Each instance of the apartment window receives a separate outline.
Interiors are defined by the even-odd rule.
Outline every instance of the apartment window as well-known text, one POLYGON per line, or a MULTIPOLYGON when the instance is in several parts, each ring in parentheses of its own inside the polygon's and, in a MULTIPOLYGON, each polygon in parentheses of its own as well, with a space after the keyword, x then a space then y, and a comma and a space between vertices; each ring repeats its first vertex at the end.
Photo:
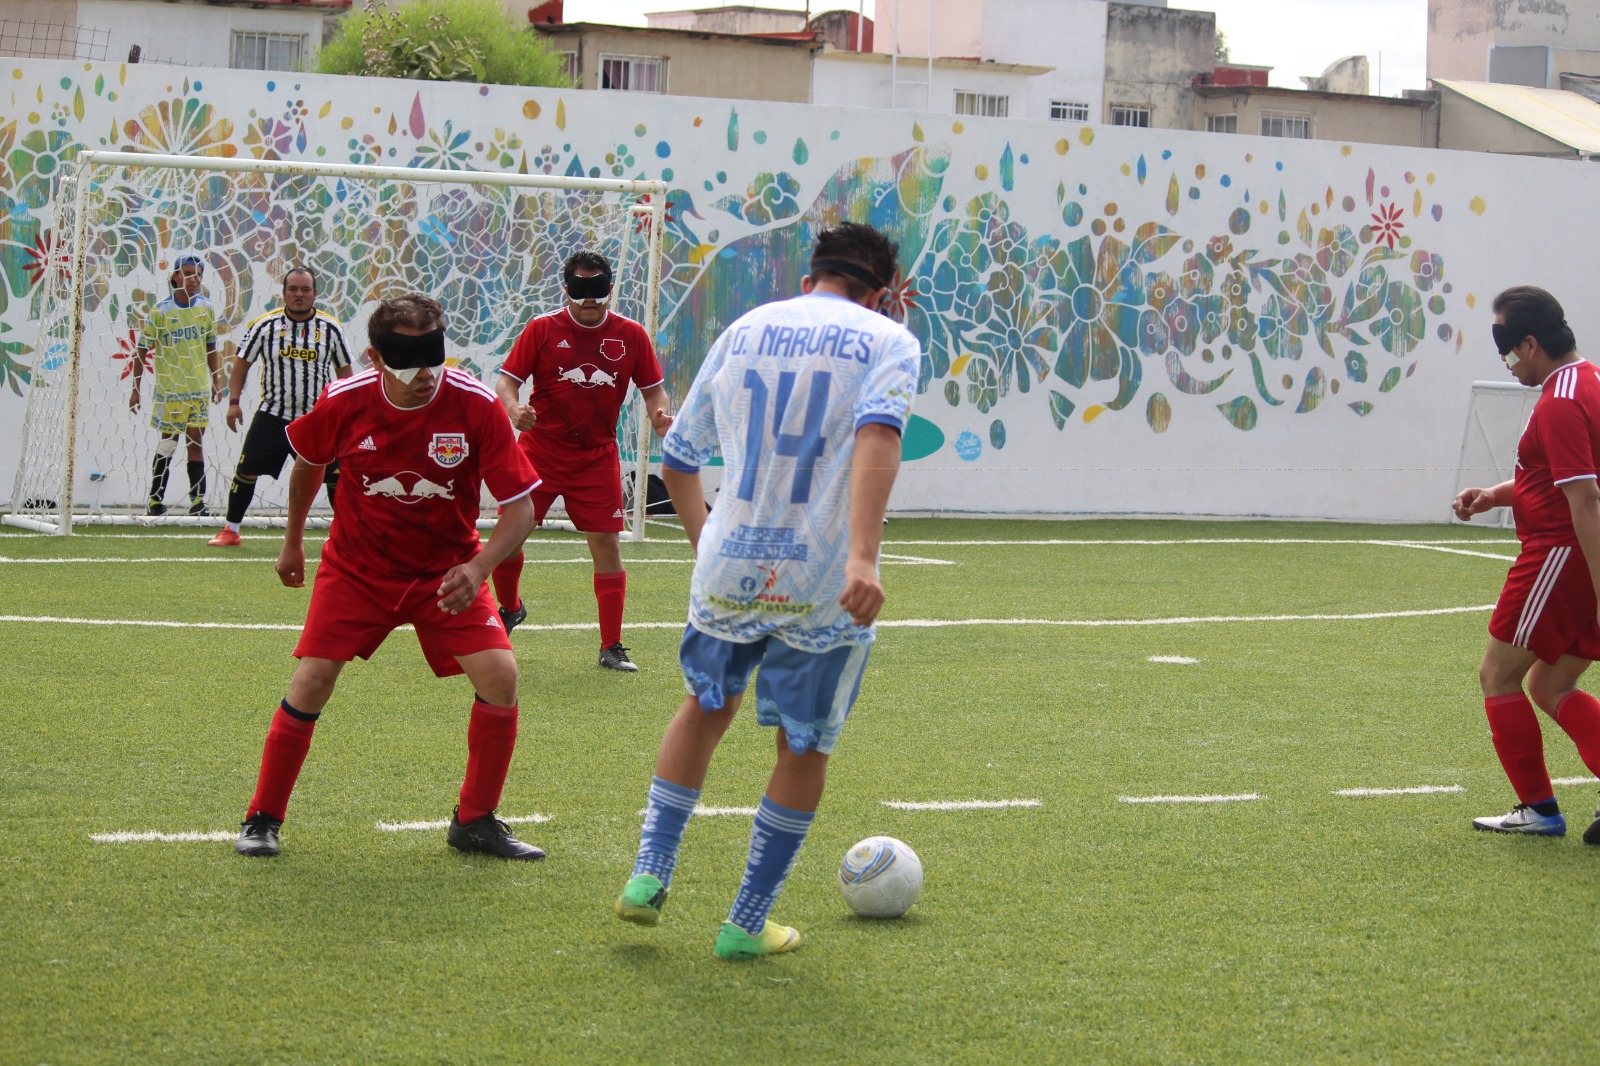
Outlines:
POLYGON ((1111 105, 1111 125, 1128 126, 1147 128, 1151 126, 1152 109, 1148 106, 1128 105, 1111 105))
POLYGON ((581 65, 579 51, 563 51, 559 53, 562 63, 562 72, 573 84, 581 86, 581 65))
POLYGON ((660 93, 665 91, 666 59, 656 57, 600 54, 600 89, 660 93))
POLYGON ((232 38, 233 42, 231 67, 238 69, 293 71, 300 68, 306 41, 305 35, 244 31, 235 31, 232 38))
POLYGON ((1084 103, 1056 100, 1052 100, 1050 104, 1050 118, 1053 120, 1083 122, 1089 121, 1089 105, 1084 103))
POLYGON ((1226 114, 1224 115, 1207 115, 1207 132, 1234 134, 1238 132, 1238 114, 1226 114))
POLYGON ((1312 117, 1310 113, 1262 110, 1260 121, 1260 133, 1264 136, 1304 139, 1311 139, 1312 117))
POLYGON ((955 94, 955 113, 959 115, 969 115, 989 117, 1008 117, 1009 96, 1003 95, 978 93, 957 90, 955 94))

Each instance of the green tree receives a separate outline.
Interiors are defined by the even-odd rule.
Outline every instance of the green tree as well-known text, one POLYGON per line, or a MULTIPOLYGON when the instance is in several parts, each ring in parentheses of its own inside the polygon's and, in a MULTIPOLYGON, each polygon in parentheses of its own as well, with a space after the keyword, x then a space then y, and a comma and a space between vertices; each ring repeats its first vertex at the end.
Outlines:
POLYGON ((1214 60, 1219 63, 1228 63, 1230 58, 1230 49, 1225 34, 1219 29, 1215 34, 1214 60))
POLYGON ((368 0, 364 9, 345 18, 336 35, 318 54, 317 70, 323 73, 535 86, 571 87, 561 60, 534 31, 515 25, 497 0, 420 0, 393 9, 379 0, 368 0))

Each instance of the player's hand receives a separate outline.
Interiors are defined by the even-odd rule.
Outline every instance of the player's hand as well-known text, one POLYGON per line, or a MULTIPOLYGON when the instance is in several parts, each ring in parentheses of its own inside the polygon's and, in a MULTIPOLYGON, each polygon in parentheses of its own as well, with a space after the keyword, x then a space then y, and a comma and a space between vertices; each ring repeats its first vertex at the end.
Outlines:
POLYGON ((438 605, 441 610, 452 615, 458 615, 473 604, 485 579, 485 575, 469 562, 452 568, 444 576, 438 589, 439 600, 438 605))
POLYGON ((136 390, 131 393, 129 404, 129 408, 130 412, 137 414, 139 410, 141 402, 140 393, 136 390))
POLYGON ((237 432, 243 421, 242 414, 242 410, 239 404, 230 404, 227 410, 226 417, 226 422, 227 428, 231 431, 237 432))
POLYGON ((214 379, 213 383, 212 396, 213 403, 220 403, 226 394, 226 385, 214 379))
POLYGON ((511 419, 513 427, 520 432, 525 432, 532 429, 536 422, 536 417, 531 405, 519 404, 512 410, 511 419))
POLYGON ((292 545, 286 541, 281 550, 275 568, 282 584, 290 588, 303 588, 305 584, 305 558, 303 544, 292 545))
POLYGON ((649 415, 652 428, 658 437, 663 437, 670 428, 673 422, 673 416, 663 407, 651 411, 649 415))
POLYGON ((1493 508, 1494 504, 1492 490, 1474 487, 1463 489, 1455 498, 1452 505, 1455 516, 1462 522, 1469 521, 1474 515, 1483 513, 1493 508))
POLYGON ((846 565, 846 586, 838 602, 850 615, 855 625, 865 627, 874 622, 885 601, 885 594, 880 582, 876 564, 851 560, 846 565))

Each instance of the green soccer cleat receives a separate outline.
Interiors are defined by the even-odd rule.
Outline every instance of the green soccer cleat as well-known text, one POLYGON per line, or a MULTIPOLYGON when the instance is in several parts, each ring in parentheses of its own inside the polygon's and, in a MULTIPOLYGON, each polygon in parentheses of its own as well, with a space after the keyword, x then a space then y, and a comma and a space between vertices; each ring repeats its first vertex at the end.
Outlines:
POLYGON ((615 913, 618 918, 636 924, 649 927, 655 927, 660 919, 661 910, 667 896, 667 890, 655 875, 641 874, 630 878, 616 902, 615 913))
POLYGON ((748 960, 763 956, 788 952, 799 947, 802 939, 798 930, 767 921, 759 935, 753 936, 732 922, 724 922, 714 948, 717 957, 727 960, 748 960))

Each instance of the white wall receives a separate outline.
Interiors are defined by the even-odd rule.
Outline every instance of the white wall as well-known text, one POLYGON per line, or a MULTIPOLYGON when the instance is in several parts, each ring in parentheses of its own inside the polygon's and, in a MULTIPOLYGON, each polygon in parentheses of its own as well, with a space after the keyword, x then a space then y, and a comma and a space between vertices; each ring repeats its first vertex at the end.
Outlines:
POLYGON ((999 62, 1023 63, 1054 67, 1053 71, 1030 80, 1024 100, 1018 100, 1012 111, 1014 117, 1049 118, 1052 99, 1089 104, 1090 119, 1098 119, 1103 112, 1107 4, 1102 0, 987 0, 983 7, 983 59, 999 62))
POLYGON ((108 61, 126 60, 131 45, 141 45, 144 62, 163 61, 185 66, 229 67, 232 59, 232 34, 235 30, 306 35, 305 56, 308 62, 321 47, 324 12, 320 9, 302 10, 148 2, 141 0, 78 0, 78 21, 81 25, 110 30, 108 61))
POLYGON ((927 61, 901 56, 898 76, 903 80, 897 98, 893 91, 890 57, 871 53, 820 52, 815 54, 812 83, 812 103, 828 106, 891 108, 898 99, 898 107, 947 114, 954 113, 955 92, 961 91, 1008 96, 1011 118, 1048 116, 1048 104, 1041 110, 1036 102, 1038 94, 1034 86, 1039 76, 1019 73, 981 63, 960 64, 935 62, 929 89, 927 61))

